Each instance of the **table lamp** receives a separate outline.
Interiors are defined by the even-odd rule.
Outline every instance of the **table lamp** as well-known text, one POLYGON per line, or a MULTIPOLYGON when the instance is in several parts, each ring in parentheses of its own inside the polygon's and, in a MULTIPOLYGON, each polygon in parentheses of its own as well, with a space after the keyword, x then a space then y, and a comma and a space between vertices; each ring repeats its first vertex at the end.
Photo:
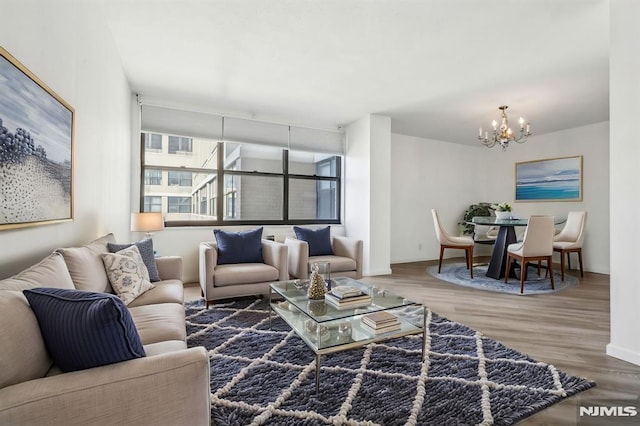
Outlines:
POLYGON ((160 231, 164 229, 164 220, 161 212, 146 212, 142 213, 131 213, 131 231, 138 232, 145 232, 147 238, 151 238, 151 233, 156 231, 160 231))

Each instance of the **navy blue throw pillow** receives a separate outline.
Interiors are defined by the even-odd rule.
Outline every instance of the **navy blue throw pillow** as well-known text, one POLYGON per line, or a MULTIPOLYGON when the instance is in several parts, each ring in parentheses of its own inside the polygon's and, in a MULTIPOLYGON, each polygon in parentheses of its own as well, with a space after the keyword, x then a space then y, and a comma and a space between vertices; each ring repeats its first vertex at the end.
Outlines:
POLYGON ((297 239, 307 242, 309 247, 309 256, 333 255, 333 252, 331 244, 330 228, 329 226, 317 229, 316 230, 294 226, 293 228, 296 235, 297 239))
POLYGON ((231 232, 215 229, 214 232, 218 247, 218 253, 217 264, 256 263, 263 263, 262 246, 262 238, 263 228, 260 227, 254 230, 242 232, 231 232))
POLYGON ((149 274, 149 281, 154 282, 160 281, 160 279, 154 253, 152 238, 148 238, 141 241, 133 243, 117 244, 108 242, 107 245, 109 252, 116 253, 135 244, 138 249, 149 274))
POLYGON ((130 314, 123 302, 113 294, 54 288, 34 288, 23 291, 37 319, 46 346, 55 364, 64 372, 76 371, 138 358, 146 356, 138 333, 130 314))

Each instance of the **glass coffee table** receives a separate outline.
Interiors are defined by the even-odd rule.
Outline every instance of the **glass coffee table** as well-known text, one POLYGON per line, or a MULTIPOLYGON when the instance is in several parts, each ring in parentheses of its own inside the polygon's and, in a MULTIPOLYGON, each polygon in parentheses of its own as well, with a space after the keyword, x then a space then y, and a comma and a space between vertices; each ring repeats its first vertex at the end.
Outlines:
POLYGON ((287 323, 315 354, 316 360, 316 394, 319 390, 321 356, 366 345, 372 343, 419 333, 423 334, 422 357, 424 361, 424 346, 426 327, 426 307, 389 292, 349 278, 331 279, 332 286, 340 286, 347 285, 359 288, 362 292, 371 296, 370 302, 357 307, 339 309, 324 300, 310 300, 307 296, 308 280, 295 280, 270 283, 269 305, 270 303, 269 320, 271 329, 272 312, 274 312, 287 323), (376 334, 362 323, 362 316, 381 311, 389 312, 399 319, 399 328, 391 331, 376 334), (274 295, 281 299, 276 301, 274 295))

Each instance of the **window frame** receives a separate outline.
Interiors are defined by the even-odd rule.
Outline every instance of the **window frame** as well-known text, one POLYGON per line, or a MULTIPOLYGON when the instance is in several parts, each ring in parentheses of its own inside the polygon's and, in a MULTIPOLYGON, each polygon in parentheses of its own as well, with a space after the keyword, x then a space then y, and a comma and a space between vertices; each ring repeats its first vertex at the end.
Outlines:
MULTIPOLYGON (((217 142, 217 168, 185 168, 145 164, 145 153, 144 134, 148 132, 141 131, 141 137, 140 172, 141 176, 140 195, 140 211, 144 211, 144 172, 147 167, 169 171, 187 171, 192 173, 215 173, 219 182, 225 182, 226 175, 261 177, 259 176, 282 178, 283 183, 282 214, 282 219, 247 220, 228 218, 226 216, 224 185, 218 184, 212 198, 215 204, 216 219, 206 220, 172 220, 165 223, 167 227, 216 226, 255 225, 299 225, 322 224, 341 224, 342 206, 342 165, 344 157, 340 155, 335 155, 336 161, 336 171, 335 176, 325 176, 298 174, 289 174, 289 149, 282 148, 282 173, 234 170, 224 169, 224 142, 217 142), (333 219, 319 219, 315 218, 303 219, 289 219, 289 179, 311 180, 316 182, 327 181, 336 183, 335 209, 337 218, 333 219)), ((191 149, 193 149, 193 138, 191 138, 191 149)))

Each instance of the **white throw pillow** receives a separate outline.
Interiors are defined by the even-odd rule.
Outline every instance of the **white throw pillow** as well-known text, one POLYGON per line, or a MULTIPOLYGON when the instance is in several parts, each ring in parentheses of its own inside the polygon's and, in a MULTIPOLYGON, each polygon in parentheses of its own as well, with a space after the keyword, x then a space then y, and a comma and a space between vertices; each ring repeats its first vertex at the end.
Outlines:
POLYGON ((102 253, 102 259, 110 282, 118 297, 127 305, 145 292, 155 287, 150 281, 148 271, 144 263, 137 247, 134 245, 115 253, 102 253))

